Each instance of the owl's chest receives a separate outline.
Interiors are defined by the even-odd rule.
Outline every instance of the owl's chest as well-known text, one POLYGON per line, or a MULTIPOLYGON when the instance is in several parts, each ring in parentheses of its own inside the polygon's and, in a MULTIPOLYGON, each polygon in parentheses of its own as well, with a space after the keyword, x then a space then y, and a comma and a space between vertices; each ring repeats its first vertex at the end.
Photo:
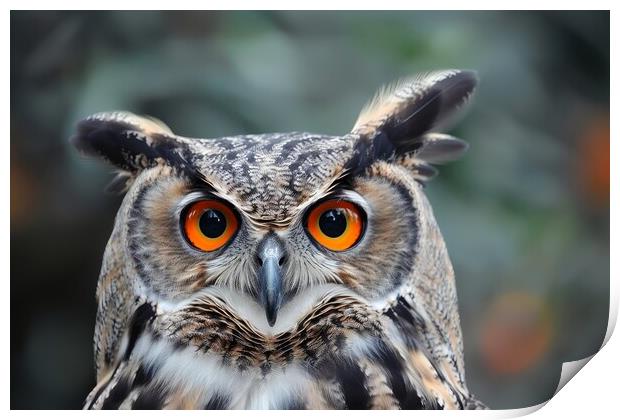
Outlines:
POLYGON ((369 336, 346 340, 344 344, 345 352, 326 352, 313 362, 295 359, 287 363, 272 363, 268 368, 263 364, 240 367, 223 353, 212 352, 202 353, 194 346, 181 346, 177 343, 157 336, 144 335, 137 341, 130 356, 119 364, 113 373, 93 391, 87 400, 86 408, 109 408, 230 409, 349 409, 381 408, 386 409, 455 408, 462 407, 461 392, 448 383, 430 361, 416 350, 403 359, 403 349, 398 350, 385 342, 369 336))
POLYGON ((203 408, 209 408, 226 399, 228 403, 226 408, 233 409, 299 409, 305 407, 307 396, 312 392, 316 385, 316 379, 311 376, 308 371, 297 364, 284 369, 277 369, 265 375, 258 372, 251 372, 241 373, 237 371, 228 372, 224 369, 213 373, 213 389, 219 389, 219 391, 211 394, 203 408), (223 394, 228 394, 228 397, 219 397, 223 394))
MULTIPOLYGON (((216 304, 206 307, 193 305, 203 312, 161 315, 144 324, 143 329, 130 328, 132 333, 122 354, 120 362, 108 378, 104 378, 86 402, 88 408, 143 408, 276 409, 297 408, 320 409, 357 408, 418 408, 461 407, 460 391, 450 384, 444 370, 412 339, 406 342, 388 318, 363 312, 368 306, 360 306, 353 316, 346 316, 349 312, 329 312, 340 301, 332 299, 324 302, 321 310, 311 320, 316 322, 298 322, 297 327, 274 335, 256 329, 229 313, 218 317, 216 304)), ((347 301, 347 310, 356 305, 347 301)))
MULTIPOLYGON (((336 386, 338 381, 344 380, 331 367, 335 366, 324 361, 323 368, 311 368, 303 363, 293 361, 285 365, 274 363, 267 370, 264 365, 252 366, 242 369, 220 354, 200 354, 192 347, 180 349, 170 342, 143 338, 137 343, 134 354, 135 364, 126 371, 139 371, 150 370, 149 379, 144 388, 161 395, 154 395, 152 399, 161 401, 166 408, 248 409, 343 408, 345 401, 340 387, 336 386), (332 389, 338 388, 339 394, 335 394, 332 389)), ((354 364, 348 363, 347 370, 354 364)), ((145 392, 136 389, 135 393, 145 392)))

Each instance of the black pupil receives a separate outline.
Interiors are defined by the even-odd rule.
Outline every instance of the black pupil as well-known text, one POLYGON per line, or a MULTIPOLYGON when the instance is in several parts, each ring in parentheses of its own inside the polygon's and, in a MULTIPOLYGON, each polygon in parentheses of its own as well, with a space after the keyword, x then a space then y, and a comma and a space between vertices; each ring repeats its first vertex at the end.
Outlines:
POLYGON ((319 226, 322 233, 331 238, 336 238, 340 236, 345 232, 347 225, 347 220, 345 212, 343 209, 331 209, 326 211, 320 216, 319 221, 319 226))
POLYGON ((222 212, 214 209, 207 209, 202 215, 199 222, 200 228, 202 232, 206 237, 211 238, 217 238, 221 236, 224 232, 226 228, 226 221, 225 217, 222 212))

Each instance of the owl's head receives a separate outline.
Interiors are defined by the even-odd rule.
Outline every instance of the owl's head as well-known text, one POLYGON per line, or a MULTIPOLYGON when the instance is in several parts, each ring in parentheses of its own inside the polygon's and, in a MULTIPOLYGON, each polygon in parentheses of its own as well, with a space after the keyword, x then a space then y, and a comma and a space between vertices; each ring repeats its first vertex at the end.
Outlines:
POLYGON ((475 73, 464 71, 441 71, 406 79, 383 90, 364 108, 350 133, 336 137, 298 132, 201 139, 178 136, 159 121, 120 112, 96 114, 82 121, 72 141, 79 150, 113 164, 120 171, 112 187, 126 193, 106 252, 100 285, 100 300, 121 299, 112 295, 145 296, 162 303, 179 306, 207 288, 242 307, 260 309, 262 320, 270 326, 278 324, 285 307, 298 306, 315 291, 331 287, 345 289, 369 302, 382 302, 411 279, 414 267, 423 256, 434 252, 427 244, 441 240, 438 231, 426 228, 433 216, 421 188, 437 171, 429 165, 457 158, 466 148, 464 141, 432 131, 447 120, 471 95, 476 83, 475 73), (115 294, 107 291, 105 283, 117 282, 115 294))

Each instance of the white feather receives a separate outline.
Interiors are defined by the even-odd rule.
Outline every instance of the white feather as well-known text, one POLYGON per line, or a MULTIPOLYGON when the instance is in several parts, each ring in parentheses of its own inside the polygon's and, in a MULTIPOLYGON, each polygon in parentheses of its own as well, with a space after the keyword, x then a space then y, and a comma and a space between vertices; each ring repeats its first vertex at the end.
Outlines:
POLYGON ((224 365, 220 356, 199 354, 191 348, 179 350, 165 340, 153 340, 145 336, 138 340, 134 352, 135 356, 142 358, 144 365, 159 365, 154 381, 155 384, 181 390, 185 394, 197 395, 203 404, 207 403, 216 390, 219 395, 223 394, 232 396, 231 408, 246 409, 268 409, 280 406, 300 395, 304 395, 306 388, 312 384, 313 380, 304 368, 298 365, 288 366, 286 370, 276 367, 265 377, 258 368, 250 369, 242 373, 235 368, 224 365))

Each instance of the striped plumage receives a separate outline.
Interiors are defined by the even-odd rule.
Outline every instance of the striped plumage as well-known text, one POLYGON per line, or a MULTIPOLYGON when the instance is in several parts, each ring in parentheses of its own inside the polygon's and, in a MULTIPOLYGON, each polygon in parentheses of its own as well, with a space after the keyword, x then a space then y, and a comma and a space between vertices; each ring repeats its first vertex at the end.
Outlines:
POLYGON ((445 71, 410 78, 381 93, 362 113, 350 135, 335 137, 303 133, 290 133, 208 139, 178 137, 160 122, 124 113, 100 113, 81 122, 73 142, 82 151, 105 158, 120 170, 114 188, 127 191, 106 250, 97 292, 98 304, 95 347, 98 384, 86 400, 85 408, 128 408, 413 409, 484 408, 466 388, 454 275, 445 246, 422 187, 436 173, 431 164, 456 158, 466 147, 462 140, 429 131, 466 101, 473 90, 476 78, 471 72, 445 71), (188 205, 206 199, 224 200, 239 216, 239 229, 226 245, 212 252, 200 252, 190 245, 179 226, 188 205), (308 213, 326 200, 352 203, 364 216, 363 231, 356 243, 341 252, 328 249, 309 238, 308 213), (266 259, 273 254, 279 259, 268 272, 266 259))

